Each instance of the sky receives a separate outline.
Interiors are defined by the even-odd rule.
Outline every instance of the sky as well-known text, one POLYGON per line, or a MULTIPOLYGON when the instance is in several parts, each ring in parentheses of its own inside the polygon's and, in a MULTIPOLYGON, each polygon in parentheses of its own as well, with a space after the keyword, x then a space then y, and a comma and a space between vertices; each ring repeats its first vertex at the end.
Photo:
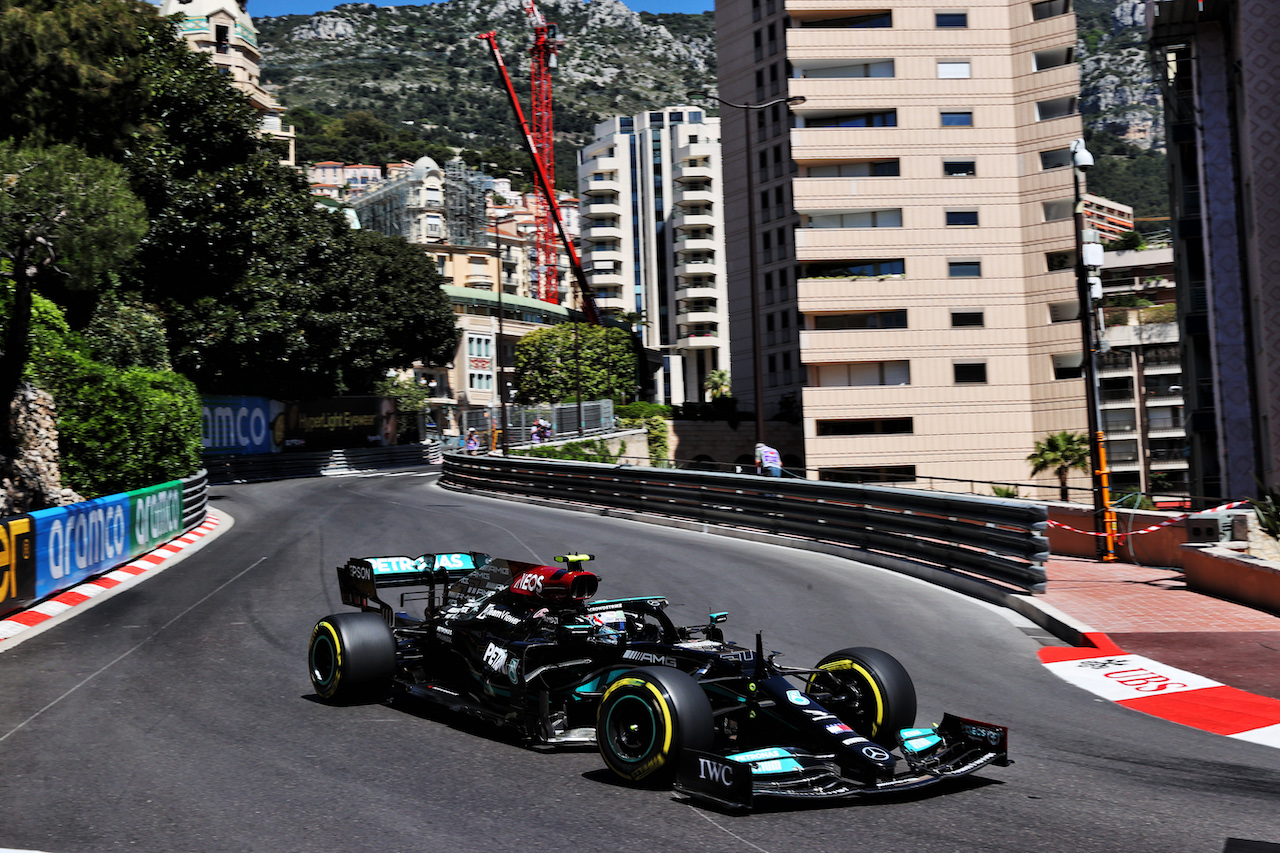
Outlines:
MULTIPOLYGON (((266 17, 290 14, 309 14, 320 11, 327 11, 339 4, 338 0, 249 0, 247 8, 252 17, 266 17)), ((657 13, 674 12, 697 13, 712 10, 715 0, 622 0, 632 10, 657 13)), ((378 6, 405 5, 422 5, 425 0, 398 0, 398 2, 386 2, 386 0, 374 0, 378 6)))

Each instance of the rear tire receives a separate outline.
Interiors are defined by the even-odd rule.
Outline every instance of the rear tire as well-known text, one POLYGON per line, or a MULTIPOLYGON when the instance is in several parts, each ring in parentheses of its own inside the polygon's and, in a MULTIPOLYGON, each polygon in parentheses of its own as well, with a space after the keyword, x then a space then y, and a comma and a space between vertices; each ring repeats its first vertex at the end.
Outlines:
POLYGON ((599 749, 608 769, 625 780, 658 786, 669 784, 674 777, 681 752, 686 749, 709 751, 714 744, 714 721, 710 701, 694 678, 682 671, 666 667, 646 667, 627 672, 612 682, 604 693, 597 714, 596 732, 599 749))
POLYGON ((370 612, 332 614, 320 620, 313 629, 308 650, 308 668, 313 687, 322 699, 335 704, 375 701, 385 698, 396 667, 396 645, 393 633, 379 614, 370 612))
POLYGON ((857 647, 843 649, 825 656, 815 667, 826 672, 810 675, 807 692, 829 692, 832 698, 823 702, 824 707, 836 714, 859 734, 873 740, 884 739, 891 742, 901 728, 910 728, 914 723, 917 707, 916 693, 912 679, 901 663, 889 653, 874 648, 857 647))

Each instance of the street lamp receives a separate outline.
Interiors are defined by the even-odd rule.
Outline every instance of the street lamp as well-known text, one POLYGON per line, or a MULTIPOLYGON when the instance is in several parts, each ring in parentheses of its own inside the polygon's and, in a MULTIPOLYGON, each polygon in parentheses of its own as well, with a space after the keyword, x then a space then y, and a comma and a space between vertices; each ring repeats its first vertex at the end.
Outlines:
POLYGON ((1109 501, 1109 471, 1106 464, 1105 437, 1100 424, 1096 353, 1094 333, 1093 289, 1096 280, 1100 297, 1101 284, 1099 279, 1091 280, 1090 268, 1102 267, 1102 246, 1096 242, 1086 243, 1084 239, 1084 203, 1081 190, 1081 175, 1094 165, 1093 155, 1087 150, 1083 139, 1076 139, 1071 143, 1074 198, 1074 219, 1077 289, 1079 304, 1083 353, 1082 364, 1086 387, 1088 425, 1091 456, 1091 473, 1095 526, 1101 520, 1105 535, 1097 538, 1096 555, 1103 561, 1115 561, 1115 516, 1109 501))
POLYGON ((713 100, 722 105, 742 111, 744 128, 746 186, 748 221, 748 247, 753 373, 753 388, 756 412, 756 442, 763 443, 765 439, 762 365, 763 361, 759 311, 758 276, 758 266, 755 242, 756 236, 754 174, 751 123, 749 117, 751 113, 781 104, 797 105, 805 102, 806 98, 802 96, 785 97, 758 104, 742 104, 726 101, 705 90, 695 90, 685 93, 691 101, 703 98, 713 100))

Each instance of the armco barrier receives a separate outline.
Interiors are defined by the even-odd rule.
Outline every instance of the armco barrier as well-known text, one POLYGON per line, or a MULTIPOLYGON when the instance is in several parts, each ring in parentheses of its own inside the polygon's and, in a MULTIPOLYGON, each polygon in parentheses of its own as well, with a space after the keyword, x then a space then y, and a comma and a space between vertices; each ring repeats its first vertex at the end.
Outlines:
POLYGON ((13 612, 70 587, 90 577, 112 569, 198 526, 205 519, 207 498, 207 473, 202 470, 192 477, 61 507, 37 510, 27 514, 0 520, 0 616, 13 612))
POLYGON ((303 453, 289 452, 269 455, 208 458, 204 460, 211 484, 227 484, 334 475, 393 467, 402 467, 440 463, 442 456, 440 444, 434 440, 428 442, 384 447, 362 448, 303 453))
POLYGON ((447 452, 441 484, 450 488, 506 493, 547 500, 634 511, 770 533, 878 552, 1040 593, 1046 585, 1044 562, 1049 556, 1046 507, 1026 502, 961 494, 722 473, 623 466, 518 457, 475 457, 447 452))

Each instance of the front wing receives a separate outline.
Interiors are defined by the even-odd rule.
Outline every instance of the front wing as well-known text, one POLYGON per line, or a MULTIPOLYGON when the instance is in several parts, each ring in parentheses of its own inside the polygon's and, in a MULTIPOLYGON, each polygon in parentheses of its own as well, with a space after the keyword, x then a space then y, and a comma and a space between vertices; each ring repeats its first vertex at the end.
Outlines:
POLYGON ((1008 766, 1007 728, 946 714, 938 727, 904 730, 899 736, 899 750, 906 765, 905 771, 868 782, 843 776, 834 754, 818 754, 794 747, 775 746, 743 752, 719 754, 688 750, 682 752, 674 788, 681 793, 727 807, 749 809, 757 797, 803 800, 832 800, 919 788, 969 774, 990 764, 1008 766))

